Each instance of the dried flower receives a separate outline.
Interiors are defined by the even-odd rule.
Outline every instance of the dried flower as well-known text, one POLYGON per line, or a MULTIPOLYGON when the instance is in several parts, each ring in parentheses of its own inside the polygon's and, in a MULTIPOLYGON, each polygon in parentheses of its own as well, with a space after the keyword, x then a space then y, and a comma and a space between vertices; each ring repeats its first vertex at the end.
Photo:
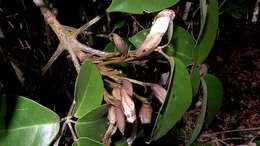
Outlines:
POLYGON ((122 83, 122 88, 124 88, 127 92, 129 96, 132 96, 133 94, 133 87, 132 83, 131 83, 127 80, 123 80, 122 83))
POLYGON ((122 134, 123 136, 124 134, 126 122, 125 124, 125 116, 122 110, 118 107, 116 107, 115 110, 116 116, 117 126, 119 130, 122 134))
POLYGON ((115 33, 113 33, 111 34, 116 47, 121 54, 125 56, 127 55, 128 51, 128 49, 125 43, 121 37, 117 34, 115 33))
POLYGON ((123 111, 126 117, 128 122, 132 123, 136 120, 135 105, 133 101, 129 96, 124 88, 120 88, 122 89, 119 91, 121 91, 122 103, 123 111))
POLYGON ((152 51, 156 50, 161 41, 161 40, 163 36, 167 30, 170 23, 171 23, 175 16, 175 12, 172 10, 166 9, 162 11, 156 16, 150 31, 146 38, 139 48, 137 50, 135 55, 137 56, 135 57, 141 57, 149 55, 152 51))
POLYGON ((143 103, 140 109, 139 114, 140 119, 142 124, 149 124, 151 123, 152 113, 153 111, 150 103, 148 102, 144 103, 143 103))
POLYGON ((146 38, 139 48, 137 49, 136 53, 136 57, 141 57, 146 56, 156 49, 159 44, 160 44, 162 37, 165 34, 161 33, 156 33, 154 34, 148 34, 146 38))
POLYGON ((117 126, 113 125, 114 124, 110 124, 102 140, 102 143, 106 145, 106 146, 110 146, 112 141, 111 140, 112 135, 113 136, 117 129, 117 126))
POLYGON ((116 99, 121 101, 121 97, 120 88, 114 88, 113 87, 112 94, 116 99))
POLYGON ((108 117, 109 123, 115 125, 116 123, 116 114, 115 107, 114 106, 110 106, 108 110, 108 117))
POLYGON ((152 83, 151 88, 155 97, 162 103, 164 102, 166 97, 167 93, 166 89, 165 89, 159 85, 157 84, 153 84, 152 83))
POLYGON ((104 99, 106 102, 115 106, 120 106, 121 104, 121 100, 118 99, 114 97, 106 91, 104 93, 104 99))

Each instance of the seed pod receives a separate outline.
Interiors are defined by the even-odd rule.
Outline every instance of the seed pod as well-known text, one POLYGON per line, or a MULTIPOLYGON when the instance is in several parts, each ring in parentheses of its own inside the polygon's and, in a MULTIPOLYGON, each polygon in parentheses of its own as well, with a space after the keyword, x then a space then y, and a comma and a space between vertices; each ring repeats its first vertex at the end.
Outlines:
POLYGON ((132 123, 136 120, 135 105, 133 101, 129 96, 124 88, 121 88, 121 90, 122 102, 123 111, 126 117, 128 122, 131 123, 132 123))
POLYGON ((122 134, 123 136, 124 134, 126 122, 125 124, 125 117, 123 111, 118 107, 115 108, 116 116, 117 126, 119 130, 122 134))
POLYGON ((144 41, 141 45, 137 50, 135 55, 139 58, 148 55, 156 49, 160 43, 163 36, 167 30, 170 23, 171 23, 175 16, 175 12, 172 10, 166 9, 162 11, 155 17, 153 24, 149 33, 144 41))
POLYGON ((154 34, 149 34, 141 45, 137 50, 136 53, 136 57, 140 58, 141 57, 149 55, 149 54, 155 50, 160 43, 163 35, 165 34, 161 33, 156 33, 154 34))
POLYGON ((125 43, 121 37, 117 34, 115 33, 113 33, 111 34, 116 47, 120 53, 124 56, 126 56, 128 52, 128 49, 125 43))
POLYGON ((143 103, 140 109, 139 114, 140 119, 142 124, 149 124, 151 123, 152 113, 153 111, 150 103, 143 103))
POLYGON ((129 96, 132 96, 133 94, 133 87, 132 83, 131 83, 127 80, 123 80, 122 82, 122 86, 127 92, 129 96))
POLYGON ((104 100, 108 103, 113 105, 116 106, 116 107, 121 105, 121 100, 118 99, 109 94, 106 90, 104 93, 104 100))
POLYGON ((108 117, 109 123, 115 125, 116 123, 116 114, 115 107, 114 106, 110 106, 108 110, 108 117))
POLYGON ((157 84, 153 84, 152 83, 151 88, 155 97, 162 103, 164 102, 167 94, 167 92, 164 88, 157 84))
POLYGON ((121 92, 120 89, 121 88, 115 88, 112 90, 112 94, 116 99, 121 101, 121 93, 119 92, 121 92))
POLYGON ((106 145, 106 146, 110 146, 112 141, 111 142, 111 137, 114 135, 117 129, 117 126, 110 124, 109 125, 109 126, 102 140, 102 143, 106 145))

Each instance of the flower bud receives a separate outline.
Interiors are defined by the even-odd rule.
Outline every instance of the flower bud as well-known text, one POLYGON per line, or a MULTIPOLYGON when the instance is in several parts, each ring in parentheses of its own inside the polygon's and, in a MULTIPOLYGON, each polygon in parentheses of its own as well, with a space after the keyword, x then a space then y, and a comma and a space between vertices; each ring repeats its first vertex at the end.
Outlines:
POLYGON ((135 55, 139 58, 140 57, 146 56, 148 55, 157 48, 160 43, 163 36, 167 30, 170 23, 171 23, 175 16, 175 12, 172 10, 166 9, 162 11, 156 16, 150 31, 146 38, 139 48, 137 50, 135 55))
POLYGON ((125 124, 125 116, 122 110, 118 107, 116 107, 115 110, 116 116, 117 126, 119 130, 122 134, 123 136, 124 134, 126 122, 125 124))
POLYGON ((137 55, 135 56, 139 58, 141 57, 149 55, 151 52, 155 50, 160 43, 163 35, 165 34, 162 33, 157 33, 153 34, 148 34, 148 35, 144 41, 141 45, 137 50, 135 55, 137 55))
POLYGON ((165 89, 159 85, 157 84, 153 84, 152 83, 151 88, 155 97, 162 103, 164 102, 166 97, 167 93, 166 89, 165 89))
POLYGON ((151 123, 152 113, 153 111, 150 103, 143 103, 140 109, 139 114, 140 119, 142 124, 149 124, 151 123))
POLYGON ((132 96, 133 94, 133 87, 132 83, 131 83, 127 80, 123 80, 122 82, 122 86, 127 92, 129 96, 132 96))
POLYGON ((128 49, 125 43, 121 37, 117 34, 115 33, 113 33, 111 34, 116 47, 120 53, 124 56, 126 56, 128 52, 128 49))
POLYGON ((121 88, 122 103, 123 111, 126 117, 128 122, 132 123, 136 120, 135 105, 133 101, 129 96, 124 88, 121 88))
POLYGON ((115 125, 116 123, 116 114, 115 107, 114 106, 110 106, 108 110, 108 117, 109 123, 115 125))

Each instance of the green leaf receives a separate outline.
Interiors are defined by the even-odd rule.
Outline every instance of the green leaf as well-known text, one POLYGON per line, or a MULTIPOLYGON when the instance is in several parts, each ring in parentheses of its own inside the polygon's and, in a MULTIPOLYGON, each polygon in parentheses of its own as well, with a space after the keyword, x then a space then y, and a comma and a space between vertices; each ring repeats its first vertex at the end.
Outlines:
POLYGON ((170 56, 174 56, 179 58, 183 61, 186 66, 192 63, 192 49, 193 49, 195 45, 191 35, 183 28, 179 26, 175 25, 174 24, 173 33, 173 34, 171 42, 168 47, 165 48, 165 52, 170 56))
POLYGON ((197 67, 196 66, 190 76, 191 80, 193 95, 193 96, 197 95, 198 92, 200 87, 200 77, 199 68, 197 67))
POLYGON ((223 92, 223 88, 221 83, 218 79, 218 78, 213 75, 209 74, 206 74, 204 77, 207 87, 208 98, 208 102, 206 118, 206 126, 208 127, 212 121, 213 121, 215 117, 217 112, 220 110, 222 103, 223 92))
POLYGON ((57 134, 59 130, 59 123, 60 121, 58 115, 47 108, 27 98, 19 96, 14 97, 12 96, 5 96, 1 98, 1 105, 0 120, 2 125, 0 127, 0 145, 3 146, 48 146, 53 140, 57 134), (6 107, 4 111, 2 111, 2 107, 6 107))
POLYGON ((101 143, 86 137, 82 138, 80 138, 71 145, 73 146, 105 146, 105 145, 101 143))
POLYGON ((126 20, 122 20, 118 22, 114 25, 113 31, 114 29, 113 33, 116 29, 119 29, 123 27, 126 23, 126 20))
POLYGON ((108 9, 107 8, 107 12, 124 12, 137 14, 141 14, 145 11, 146 12, 153 12, 161 10, 172 6, 176 4, 180 0, 164 0, 159 2, 156 0, 119 0, 112 0, 112 2, 108 9))
POLYGON ((174 59, 175 63, 175 66, 174 75, 172 80, 170 84, 166 99, 159 112, 157 119, 157 121, 153 130, 151 140, 153 141, 157 140, 168 132, 181 118, 185 112, 186 112, 190 105, 192 100, 192 89, 189 75, 185 65, 184 64, 180 59, 176 58, 174 59))
POLYGON ((91 111, 84 116, 80 119, 77 122, 75 127, 77 135, 80 137, 87 137, 97 141, 101 141, 104 134, 106 130, 108 125, 107 126, 108 121, 106 117, 105 116, 107 113, 108 109, 108 105, 106 104, 101 106, 91 111), (96 131, 94 132, 89 132, 91 131, 96 131))
POLYGON ((79 118, 83 117, 86 113, 93 109, 97 107, 102 103, 103 97, 104 87, 100 72, 98 70, 95 65, 90 62, 91 61, 85 61, 81 67, 80 71, 76 80, 75 91, 76 102, 75 107, 75 111, 74 116, 78 118, 79 118))
POLYGON ((114 43, 113 42, 109 42, 106 46, 104 50, 104 51, 109 52, 116 52, 117 50, 117 49, 114 43))
POLYGON ((129 39, 130 42, 137 48, 139 48, 142 43, 145 39, 146 37, 149 33, 150 29, 143 29, 143 30, 139 32, 130 38, 129 39))
POLYGON ((199 64, 205 60, 212 48, 214 44, 217 34, 219 19, 218 8, 218 4, 217 0, 208 0, 207 14, 206 21, 204 26, 203 31, 199 37, 198 43, 194 49, 194 57, 196 61, 197 64, 199 64))
POLYGON ((191 137, 188 143, 187 142, 187 146, 190 146, 196 139, 200 133, 202 129, 205 118, 207 107, 207 97, 208 99, 207 94, 207 86, 204 79, 202 77, 201 79, 203 91, 202 107, 201 111, 198 117, 196 122, 195 127, 191 135, 191 137))

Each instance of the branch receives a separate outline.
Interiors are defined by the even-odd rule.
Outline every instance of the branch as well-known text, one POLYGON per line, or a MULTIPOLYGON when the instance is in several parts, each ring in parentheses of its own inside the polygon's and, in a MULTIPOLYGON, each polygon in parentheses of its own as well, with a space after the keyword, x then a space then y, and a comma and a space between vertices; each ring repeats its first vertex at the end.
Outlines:
POLYGON ((64 50, 68 51, 71 56, 74 65, 77 71, 79 70, 80 66, 78 59, 82 53, 86 52, 92 54, 92 55, 103 56, 111 54, 109 53, 94 49, 86 45, 79 42, 76 38, 77 34, 88 27, 96 22, 100 19, 100 17, 96 17, 95 19, 84 25, 81 28, 77 29, 68 26, 64 26, 60 24, 58 20, 56 19, 54 14, 46 7, 45 6, 42 0, 34 0, 34 2, 41 10, 41 12, 44 17, 45 21, 52 29, 58 38, 60 43, 57 49, 48 62, 44 67, 42 73, 43 75, 52 64, 59 56, 64 50))

